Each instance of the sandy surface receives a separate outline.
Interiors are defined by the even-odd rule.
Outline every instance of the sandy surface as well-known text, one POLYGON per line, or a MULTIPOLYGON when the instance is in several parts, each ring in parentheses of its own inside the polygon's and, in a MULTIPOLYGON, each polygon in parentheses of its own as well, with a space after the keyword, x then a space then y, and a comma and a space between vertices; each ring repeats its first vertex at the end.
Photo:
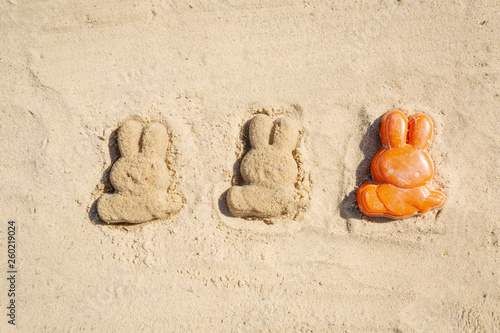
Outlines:
MULTIPOLYGON (((7 221, 15 220, 18 226, 17 332, 146 332, 183 331, 267 332, 498 332, 500 325, 499 170, 500 142, 500 4, 494 0, 419 1, 401 0, 369 1, 296 1, 292 0, 236 1, 131 1, 127 0, 33 1, 8 0, 0 2, 0 124, 1 308, 7 307, 7 221), (280 110, 296 119, 303 130, 301 154, 310 179, 311 199, 302 215, 272 225, 229 217, 222 195, 233 185, 236 165, 246 147, 241 135, 243 125, 259 110, 280 110), (380 116, 393 108, 429 114, 435 121, 435 138, 430 151, 437 171, 431 186, 445 190, 448 199, 443 208, 420 217, 386 223, 362 217, 355 205, 355 189, 369 178, 369 162, 380 146, 378 135, 380 116), (172 218, 130 227, 103 224, 96 216, 96 200, 108 189, 109 168, 117 153, 112 138, 119 125, 131 116, 168 122, 172 132, 174 184, 186 201, 181 211, 172 218)), ((0 315, 0 331, 13 331, 6 315, 0 315)))

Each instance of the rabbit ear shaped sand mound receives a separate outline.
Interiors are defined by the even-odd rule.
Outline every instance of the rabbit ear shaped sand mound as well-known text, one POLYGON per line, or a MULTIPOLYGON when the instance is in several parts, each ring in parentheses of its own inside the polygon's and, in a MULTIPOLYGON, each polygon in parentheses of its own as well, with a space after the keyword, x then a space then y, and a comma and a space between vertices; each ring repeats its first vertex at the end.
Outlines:
POLYGON ((298 166, 292 152, 296 149, 299 135, 299 130, 295 121, 287 117, 279 118, 274 122, 270 117, 260 113, 252 119, 249 126, 249 137, 251 149, 243 158, 240 167, 241 176, 245 182, 245 186, 234 186, 228 191, 227 198, 228 207, 233 216, 242 217, 271 218, 294 212, 301 206, 296 199, 295 183, 297 182, 298 166))
POLYGON ((167 192, 172 180, 165 161, 169 139, 165 126, 159 123, 149 123, 144 126, 140 121, 129 120, 120 127, 118 134, 118 143, 121 155, 112 167, 110 173, 110 180, 116 192, 110 194, 103 194, 99 200, 97 206, 98 213, 101 219, 109 223, 140 223, 156 219, 164 218, 171 214, 178 212, 182 208, 183 200, 179 194, 167 192))
POLYGON ((425 114, 414 114, 407 119, 403 112, 395 110, 386 113, 382 119, 380 129, 381 140, 383 147, 374 157, 371 164, 371 172, 376 183, 365 183, 357 190, 357 202, 362 213, 369 216, 380 216, 394 219, 403 218, 425 213, 430 210, 441 207, 445 199, 444 193, 439 190, 430 190, 426 184, 432 179, 434 172, 432 161, 426 151, 431 141, 433 130, 432 120, 425 114))

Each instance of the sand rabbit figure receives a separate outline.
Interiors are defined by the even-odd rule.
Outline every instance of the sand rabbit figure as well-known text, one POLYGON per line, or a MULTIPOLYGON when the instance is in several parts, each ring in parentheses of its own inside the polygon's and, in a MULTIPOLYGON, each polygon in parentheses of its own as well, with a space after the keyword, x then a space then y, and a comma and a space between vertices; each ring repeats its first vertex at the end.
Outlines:
POLYGON ((172 180, 165 161, 169 138, 165 126, 159 123, 149 123, 144 126, 141 122, 134 120, 129 120, 120 127, 118 134, 118 143, 121 155, 112 167, 110 173, 110 180, 116 192, 110 194, 104 194, 99 200, 97 206, 98 213, 101 219, 109 223, 127 222, 132 223, 140 223, 165 217, 180 210, 182 206, 182 197, 177 194, 167 192, 172 180))
POLYGON ((426 213, 428 210, 441 207, 446 197, 442 191, 429 189, 427 183, 432 179, 434 171, 432 162, 426 151, 431 141, 433 130, 432 120, 425 114, 414 114, 407 119, 404 113, 396 109, 385 114, 381 121, 380 134, 383 147, 374 157, 371 164, 371 173, 376 183, 365 183, 357 190, 357 202, 362 213, 369 216, 381 216, 396 219, 426 213))
POLYGON ((227 198, 228 208, 233 215, 239 217, 250 217, 265 218, 276 217, 293 211, 298 208, 295 202, 295 184, 297 180, 298 168, 292 152, 296 148, 299 134, 298 125, 289 117, 278 118, 274 123, 271 118, 260 113, 252 119, 249 126, 249 137, 251 149, 243 158, 240 166, 240 170, 245 186, 234 186, 228 191, 227 198))

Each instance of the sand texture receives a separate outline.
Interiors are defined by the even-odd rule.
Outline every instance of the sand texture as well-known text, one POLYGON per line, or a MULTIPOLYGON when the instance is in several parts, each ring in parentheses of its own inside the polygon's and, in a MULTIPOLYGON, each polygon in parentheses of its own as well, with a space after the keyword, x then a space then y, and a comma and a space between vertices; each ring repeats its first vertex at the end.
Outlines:
POLYGON ((500 132, 500 2, 492 0, 409 1, 185 0, 55 0, 33 1, 8 0, 0 2, 0 269, 0 307, 7 309, 7 222, 17 222, 17 329, 8 324, 6 315, 0 316, 0 332, 351 332, 500 332, 500 132), (447 195, 443 206, 420 215, 398 220, 362 215, 356 202, 356 192, 363 183, 374 183, 369 165, 381 146, 380 129, 382 115, 396 108, 408 116, 425 112, 434 122, 434 137, 427 151, 435 172, 427 187, 447 195))
POLYGON ((168 142, 168 135, 167 130, 161 123, 148 123, 144 128, 140 121, 130 120, 120 126, 118 134, 118 144, 121 156, 113 165, 110 171, 110 181, 117 193, 105 194, 98 200, 97 209, 99 217, 107 223, 139 223, 164 218, 179 211, 182 207, 182 197, 178 194, 168 192, 172 182, 165 159, 168 142))
POLYGON ((301 205, 295 186, 298 176, 298 167, 292 153, 296 148, 299 135, 299 128, 291 118, 278 118, 274 123, 270 117, 264 114, 258 114, 249 122, 249 138, 251 149, 243 158, 240 165, 241 175, 245 185, 232 187, 227 194, 227 201, 228 209, 234 217, 245 217, 268 218, 280 216, 284 214, 296 212, 301 205))

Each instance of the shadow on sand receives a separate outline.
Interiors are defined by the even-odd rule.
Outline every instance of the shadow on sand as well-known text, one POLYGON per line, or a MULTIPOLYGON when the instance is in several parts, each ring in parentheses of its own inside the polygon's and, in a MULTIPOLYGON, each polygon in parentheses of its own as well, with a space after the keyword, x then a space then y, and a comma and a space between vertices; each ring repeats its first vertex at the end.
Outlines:
MULTIPOLYGON (((379 116, 366 131, 359 145, 360 150, 364 153, 364 158, 356 170, 356 189, 349 193, 340 204, 340 213, 341 217, 347 220, 354 219, 362 220, 379 223, 384 223, 393 221, 392 219, 381 217, 369 217, 362 214, 357 205, 356 196, 357 189, 365 182, 373 182, 371 175, 370 168, 371 162, 374 156, 382 147, 380 141, 379 131, 381 120, 383 116, 379 116)), ((348 229, 350 229, 350 223, 348 220, 347 225, 348 229)))

